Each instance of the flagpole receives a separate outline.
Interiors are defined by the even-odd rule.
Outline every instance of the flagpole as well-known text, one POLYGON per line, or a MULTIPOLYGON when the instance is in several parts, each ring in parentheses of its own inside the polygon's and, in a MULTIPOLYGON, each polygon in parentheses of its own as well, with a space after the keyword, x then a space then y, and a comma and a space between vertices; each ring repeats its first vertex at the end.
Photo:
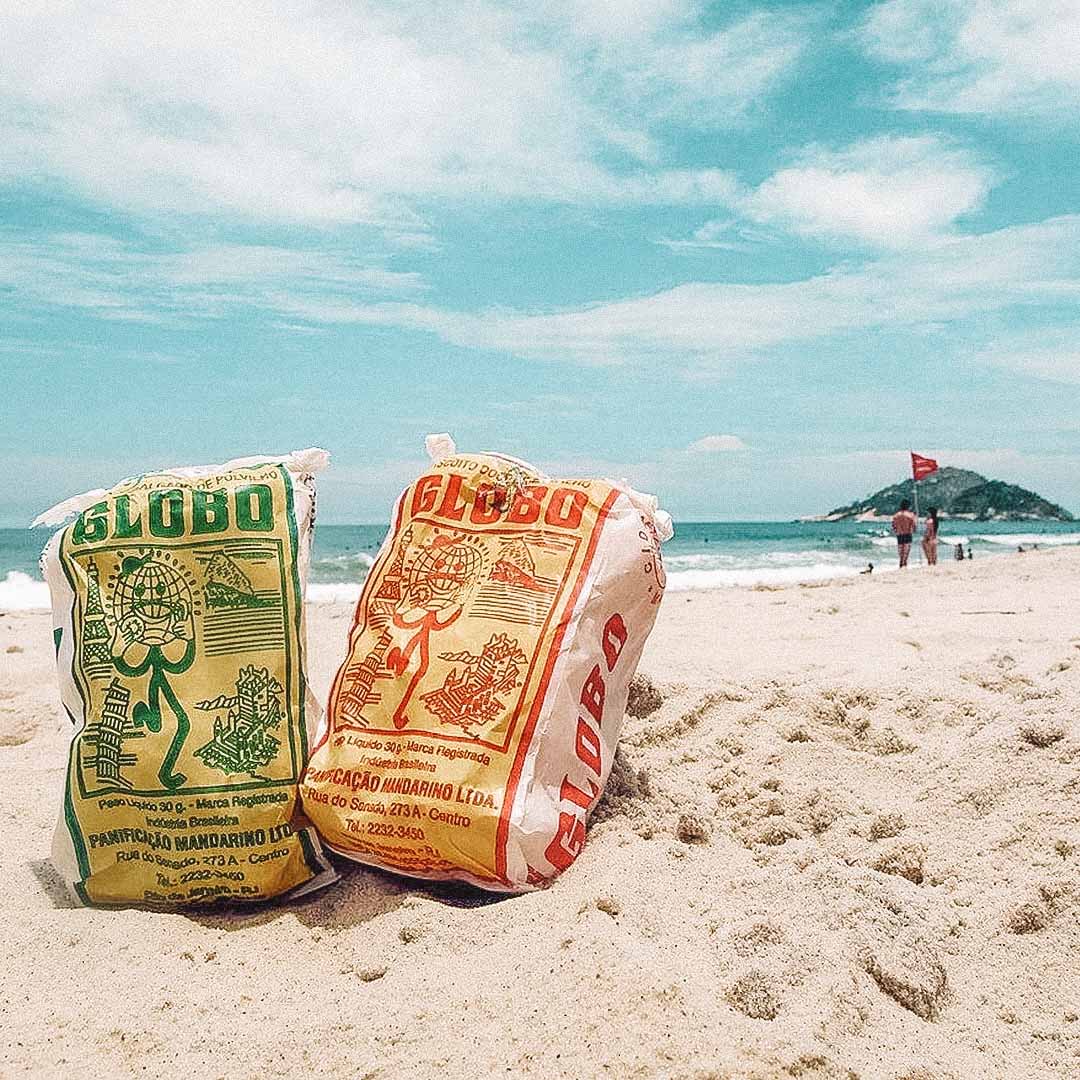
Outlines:
MULTIPOLYGON (((918 485, 919 479, 927 477, 938 471, 938 463, 936 459, 927 458, 910 451, 912 471, 914 502, 914 511, 917 529, 920 515, 918 485)), ((921 544, 920 547, 920 562, 929 561, 924 559, 921 544)), ((913 543, 915 538, 913 533, 913 543)))
MULTIPOLYGON (((914 511, 916 519, 916 533, 919 525, 919 508, 918 485, 918 480, 915 469, 914 457, 912 455, 913 488, 914 496, 914 511)), ((917 543, 917 537, 913 534, 912 541, 914 546, 918 546, 920 566, 924 561, 921 545, 917 543)))

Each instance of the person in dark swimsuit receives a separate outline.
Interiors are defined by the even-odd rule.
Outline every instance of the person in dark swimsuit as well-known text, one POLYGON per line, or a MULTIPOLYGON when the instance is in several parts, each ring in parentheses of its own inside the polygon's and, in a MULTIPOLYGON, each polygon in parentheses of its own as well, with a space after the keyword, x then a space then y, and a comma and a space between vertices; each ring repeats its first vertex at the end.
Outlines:
POLYGON ((936 507, 931 507, 929 511, 924 526, 922 546, 928 565, 937 565, 938 539, 938 512, 936 507))
POLYGON ((908 563, 913 536, 917 525, 917 517, 911 512, 909 501, 905 499, 901 502, 899 511, 892 517, 892 528, 898 544, 899 564, 900 568, 905 568, 908 563))

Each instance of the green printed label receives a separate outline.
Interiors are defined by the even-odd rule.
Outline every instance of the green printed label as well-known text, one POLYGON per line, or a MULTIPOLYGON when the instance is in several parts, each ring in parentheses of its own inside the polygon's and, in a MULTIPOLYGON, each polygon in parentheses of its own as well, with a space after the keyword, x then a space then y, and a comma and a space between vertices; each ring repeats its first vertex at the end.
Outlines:
POLYGON ((318 865, 294 828, 297 783, 304 764, 302 645, 302 603, 296 571, 296 533, 289 480, 283 468, 262 466, 179 485, 176 476, 143 476, 116 489, 65 529, 59 559, 75 593, 73 674, 83 699, 87 721, 74 744, 69 764, 67 819, 84 870, 83 893, 92 903, 182 903, 222 897, 255 898, 277 894, 309 879, 318 865))

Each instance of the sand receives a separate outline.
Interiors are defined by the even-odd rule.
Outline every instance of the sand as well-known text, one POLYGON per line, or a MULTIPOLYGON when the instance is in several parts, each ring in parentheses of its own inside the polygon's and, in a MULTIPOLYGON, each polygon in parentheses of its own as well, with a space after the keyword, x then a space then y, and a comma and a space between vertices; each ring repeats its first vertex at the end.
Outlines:
MULTIPOLYGON (((71 908, 47 861, 67 736, 57 705, 47 616, 28 613, 0 616, 0 906, 0 1076, 394 1077, 771 1077, 957 1080, 1080 1076, 1080 551, 1058 550, 803 587, 669 595, 647 650, 613 779, 578 863, 547 892, 499 900, 464 888, 432 887, 346 865, 339 884, 306 901, 193 915, 71 908)), ((324 606, 310 611, 311 655, 320 694, 342 653, 349 612, 324 606)))

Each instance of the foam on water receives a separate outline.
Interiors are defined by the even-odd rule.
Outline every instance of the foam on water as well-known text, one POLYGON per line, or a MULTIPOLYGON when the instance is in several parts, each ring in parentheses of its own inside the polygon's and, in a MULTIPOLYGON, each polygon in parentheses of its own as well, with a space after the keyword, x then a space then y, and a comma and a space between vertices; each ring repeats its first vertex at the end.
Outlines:
POLYGON ((329 556, 325 556, 313 559, 312 565, 322 567, 345 566, 358 565, 370 568, 374 563, 374 557, 362 552, 348 552, 329 556))
MULTIPOLYGON (((813 582, 857 576, 866 568, 834 562, 784 567, 746 567, 738 569, 712 570, 693 570, 669 572, 667 579, 667 592, 676 592, 720 589, 730 587, 762 585, 787 585, 808 582, 813 582)), ((875 573, 896 569, 891 566, 879 568, 875 566, 875 573)))
MULTIPOLYGON (((939 543, 943 546, 962 544, 966 546, 974 540, 989 539, 989 536, 983 537, 978 535, 970 536, 963 534, 951 534, 939 533, 939 543)), ((896 544, 895 535, 875 536, 870 541, 875 547, 894 548, 896 544)), ((994 538, 994 542, 1011 539, 1017 534, 999 534, 994 538)), ((915 542, 921 543, 922 537, 920 533, 915 535, 915 542)))
MULTIPOLYGON (((820 563, 780 567, 742 567, 682 570, 668 571, 668 591, 675 592, 768 584, 782 585, 858 575, 860 568, 836 563, 820 563)), ((0 611, 31 610, 48 610, 50 606, 47 584, 18 571, 11 571, 0 584, 0 611)), ((363 585, 355 582, 317 583, 307 585, 307 602, 319 605, 343 604, 356 605, 363 585)))
POLYGON ((50 606, 49 590, 45 582, 33 578, 28 574, 18 571, 9 571, 0 583, 0 611, 27 610, 48 610, 50 606))
POLYGON ((752 554, 733 554, 717 552, 665 554, 664 564, 669 573, 686 571, 703 570, 773 568, 793 566, 844 565, 866 565, 850 552, 839 551, 833 552, 816 549, 785 551, 764 551, 752 554))
POLYGON ((973 539, 991 544, 1015 547, 1020 546, 1060 546, 1080 544, 1080 532, 1073 533, 1025 533, 973 534, 973 539))
MULTIPOLYGON (((973 542, 1009 547, 1038 545, 1043 546, 1063 546, 1080 544, 1080 532, 1042 533, 974 533, 970 535, 958 534, 939 534, 940 544, 962 544, 967 545, 973 542)), ((895 546, 895 537, 891 535, 882 535, 869 538, 872 546, 887 548, 895 546)), ((921 540, 921 534, 916 536, 916 540, 921 540)))
POLYGON ((306 598, 309 603, 322 605, 327 604, 344 604, 355 605, 359 598, 363 585, 359 583, 308 583, 306 598))
MULTIPOLYGON (((852 527, 786 523, 691 523, 677 526, 675 539, 666 546, 664 559, 671 592, 762 585, 787 585, 856 576, 872 561, 878 574, 895 568, 895 538, 879 527, 852 527)), ((325 526, 318 535, 309 575, 308 600, 315 604, 355 604, 386 530, 377 526, 325 526)), ((43 537, 23 530, 0 530, 0 611, 49 610, 48 589, 34 572, 43 537)), ((954 544, 973 545, 977 556, 1005 556, 1019 547, 1080 545, 1080 530, 1050 529, 1045 532, 1011 532, 990 523, 984 532, 940 536, 942 559, 948 558, 954 544)))

